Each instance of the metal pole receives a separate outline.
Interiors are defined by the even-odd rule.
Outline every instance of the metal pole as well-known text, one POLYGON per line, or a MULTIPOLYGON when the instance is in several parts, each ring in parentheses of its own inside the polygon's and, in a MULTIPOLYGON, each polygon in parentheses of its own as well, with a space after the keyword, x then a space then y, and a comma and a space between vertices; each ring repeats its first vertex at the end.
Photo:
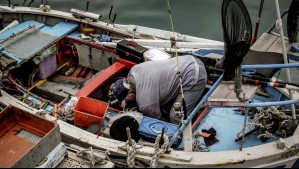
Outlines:
POLYGON ((264 0, 261 0, 260 9, 259 10, 258 19, 256 23, 256 26, 254 36, 252 42, 252 44, 250 45, 252 45, 256 42, 259 29, 261 18, 262 13, 264 4, 264 0))
POLYGON ((294 104, 298 104, 299 102, 299 100, 289 100, 287 101, 282 101, 274 102, 270 102, 254 103, 250 103, 245 106, 246 107, 263 107, 276 106, 280 106, 294 104))
POLYGON ((132 146, 133 143, 132 140, 130 129, 129 127, 126 128, 127 136, 129 141, 129 145, 132 146))
MULTIPOLYGON (((277 21, 278 27, 280 34, 281 41, 282 45, 282 50, 284 58, 284 63, 287 64, 288 64, 288 60, 286 50, 284 35, 282 22, 280 10, 279 4, 278 0, 275 0, 276 11, 278 20, 277 21)), ((291 105, 292 109, 292 115, 294 120, 296 120, 297 116, 296 117, 295 105, 293 104, 291 105)), ((287 76, 287 80, 290 84, 291 82, 290 69, 288 68, 286 70, 287 76)), ((294 91, 289 90, 289 96, 292 101, 294 99, 293 92, 294 91)))
POLYGON ((288 64, 268 64, 252 65, 242 65, 242 69, 245 70, 260 69, 273 69, 288 68, 297 68, 299 67, 299 63, 292 63, 288 64))

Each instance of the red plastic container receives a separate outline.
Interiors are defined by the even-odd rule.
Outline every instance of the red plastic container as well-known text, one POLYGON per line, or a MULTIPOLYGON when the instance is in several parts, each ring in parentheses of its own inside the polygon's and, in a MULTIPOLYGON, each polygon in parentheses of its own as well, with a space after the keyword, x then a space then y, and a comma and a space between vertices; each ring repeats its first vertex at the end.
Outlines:
POLYGON ((84 127, 88 127, 93 123, 98 123, 102 126, 104 122, 106 112, 108 108, 108 103, 101 101, 93 99, 86 97, 80 97, 78 101, 78 102, 74 108, 74 122, 77 126, 84 127))

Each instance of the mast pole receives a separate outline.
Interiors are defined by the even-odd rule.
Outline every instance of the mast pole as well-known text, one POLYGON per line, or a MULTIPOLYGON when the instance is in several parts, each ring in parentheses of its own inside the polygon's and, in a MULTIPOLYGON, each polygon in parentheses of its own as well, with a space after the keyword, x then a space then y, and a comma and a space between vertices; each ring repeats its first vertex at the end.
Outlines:
MULTIPOLYGON (((283 27, 281 16, 279 3, 278 0, 275 0, 276 11, 278 20, 277 21, 277 26, 279 30, 280 34, 281 41, 282 45, 282 50, 285 64, 289 64, 288 61, 288 59, 286 49, 284 36, 283 27)), ((288 67, 286 70, 287 78, 287 82, 290 83, 291 83, 291 79, 290 70, 288 67)), ((292 115, 294 120, 296 120, 297 117, 296 116, 295 105, 293 104, 291 105, 292 109, 292 115)), ((293 90, 289 90, 289 96, 291 100, 294 100, 293 90)))

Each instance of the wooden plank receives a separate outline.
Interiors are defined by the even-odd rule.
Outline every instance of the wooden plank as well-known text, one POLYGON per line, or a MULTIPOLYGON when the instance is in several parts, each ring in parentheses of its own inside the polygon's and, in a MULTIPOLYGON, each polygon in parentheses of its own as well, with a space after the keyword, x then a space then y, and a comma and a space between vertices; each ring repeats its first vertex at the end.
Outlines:
MULTIPOLYGON (((278 38, 271 46, 267 51, 270 52, 282 53, 282 47, 281 38, 278 38)), ((287 51, 291 48, 292 44, 288 42, 290 41, 286 40, 285 41, 286 49, 287 51)))
POLYGON ((232 92, 234 88, 234 84, 233 83, 228 86, 227 84, 231 82, 222 82, 216 89, 209 98, 208 101, 212 101, 217 100, 220 98, 226 98, 231 92, 231 90, 232 92))
POLYGON ((78 91, 78 90, 68 87, 64 85, 59 84, 47 81, 48 82, 46 82, 42 85, 38 87, 40 89, 45 91, 50 92, 57 95, 64 97, 69 97, 71 95, 75 95, 78 91))
MULTIPOLYGON (((225 82, 218 85, 220 86, 219 89, 216 89, 208 100, 207 103, 207 105, 216 106, 244 106, 249 102, 240 102, 236 95, 234 91, 234 82, 225 82)), ((257 87, 259 86, 246 84, 242 86, 243 91, 240 95, 242 98, 245 92, 245 98, 251 100, 259 88, 257 87)))
POLYGON ((261 36, 251 48, 252 50, 259 51, 267 51, 278 38, 278 36, 271 33, 263 33, 261 36))
MULTIPOLYGON (((243 84, 242 87, 243 92, 239 95, 242 97, 243 97, 245 93, 245 98, 250 99, 254 96, 258 88, 258 86, 256 85, 243 84)), ((235 92, 231 92, 226 98, 227 99, 234 99, 238 100, 238 98, 236 96, 235 92)))

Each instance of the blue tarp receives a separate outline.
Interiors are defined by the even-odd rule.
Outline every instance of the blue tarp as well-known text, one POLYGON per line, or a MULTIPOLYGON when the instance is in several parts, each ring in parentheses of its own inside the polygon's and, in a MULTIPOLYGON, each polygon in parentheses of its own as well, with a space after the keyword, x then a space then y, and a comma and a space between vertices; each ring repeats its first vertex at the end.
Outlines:
POLYGON ((73 31, 78 28, 78 24, 74 23, 66 22, 61 22, 52 27, 47 26, 44 24, 34 21, 26 21, 0 34, 0 51, 10 57, 16 60, 19 64, 41 52, 65 36, 73 31))

